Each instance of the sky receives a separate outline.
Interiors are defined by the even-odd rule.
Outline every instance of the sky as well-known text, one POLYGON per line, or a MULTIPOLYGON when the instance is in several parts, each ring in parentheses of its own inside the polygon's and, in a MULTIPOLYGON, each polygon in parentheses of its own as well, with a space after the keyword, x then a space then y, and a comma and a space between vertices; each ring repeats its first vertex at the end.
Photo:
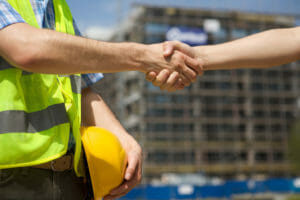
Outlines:
POLYGON ((84 0, 67 0, 74 17, 81 31, 85 34, 89 32, 96 32, 109 35, 112 30, 117 29, 119 23, 124 20, 131 10, 134 3, 143 3, 149 5, 171 6, 191 8, 218 9, 216 10, 235 10, 259 13, 267 13, 292 14, 298 16, 297 24, 300 25, 300 0, 84 0))

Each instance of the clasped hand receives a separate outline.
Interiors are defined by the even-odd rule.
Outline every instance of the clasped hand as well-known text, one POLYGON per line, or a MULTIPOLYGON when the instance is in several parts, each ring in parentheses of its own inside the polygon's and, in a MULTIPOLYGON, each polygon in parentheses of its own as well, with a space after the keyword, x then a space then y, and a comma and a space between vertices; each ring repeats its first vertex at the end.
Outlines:
POLYGON ((186 44, 176 41, 169 41, 161 44, 149 45, 157 48, 162 48, 163 56, 165 60, 169 66, 167 67, 161 68, 161 63, 155 67, 149 68, 146 73, 146 80, 152 82, 154 86, 160 87, 161 90, 166 90, 170 92, 183 89, 185 87, 190 85, 191 83, 196 81, 198 75, 203 75, 203 64, 202 60, 197 58, 196 54, 193 49, 193 48, 186 44))

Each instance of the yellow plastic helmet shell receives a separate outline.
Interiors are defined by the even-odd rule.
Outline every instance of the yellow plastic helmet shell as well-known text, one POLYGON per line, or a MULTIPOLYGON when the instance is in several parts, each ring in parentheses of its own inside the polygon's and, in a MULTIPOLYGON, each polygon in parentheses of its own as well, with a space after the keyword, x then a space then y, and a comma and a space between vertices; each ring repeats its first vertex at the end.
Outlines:
POLYGON ((113 189, 120 185, 123 182, 125 169, 126 168, 127 160, 126 154, 119 141, 117 137, 113 134, 107 130, 102 128, 92 126, 92 127, 81 127, 82 142, 84 147, 91 179, 94 195, 94 200, 99 200, 106 195, 113 189))

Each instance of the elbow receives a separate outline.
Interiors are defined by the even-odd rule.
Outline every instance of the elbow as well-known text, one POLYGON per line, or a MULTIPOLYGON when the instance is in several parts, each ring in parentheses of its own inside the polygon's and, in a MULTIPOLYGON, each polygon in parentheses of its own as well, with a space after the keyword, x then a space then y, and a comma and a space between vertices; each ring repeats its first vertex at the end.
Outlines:
POLYGON ((43 45, 45 41, 45 34, 39 29, 34 28, 24 23, 18 23, 8 26, 0 31, 0 55, 4 58, 11 64, 16 67, 24 70, 34 72, 37 65, 43 57, 41 56, 46 56, 45 51, 43 45))
POLYGON ((42 58, 43 54, 41 53, 42 51, 41 45, 39 45, 39 42, 37 42, 32 39, 25 38, 20 37, 14 44, 10 46, 10 48, 6 51, 4 56, 10 63, 16 67, 26 71, 35 72, 35 69, 38 64, 42 58))
POLYGON ((10 59, 9 59, 14 66, 23 70, 33 72, 33 67, 35 64, 33 63, 36 63, 36 57, 35 57, 33 52, 24 50, 19 50, 14 53, 14 54, 10 56, 10 59))

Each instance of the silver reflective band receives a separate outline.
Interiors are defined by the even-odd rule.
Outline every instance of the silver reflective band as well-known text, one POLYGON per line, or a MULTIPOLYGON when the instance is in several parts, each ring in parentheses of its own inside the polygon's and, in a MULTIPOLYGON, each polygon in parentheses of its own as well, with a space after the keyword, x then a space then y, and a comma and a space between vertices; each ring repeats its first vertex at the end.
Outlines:
POLYGON ((69 122, 64 103, 60 104, 56 104, 49 107, 43 110, 31 113, 27 113, 23 111, 13 110, 6 111, 0 112, 0 134, 5 133, 34 133, 39 132, 50 129, 55 126, 69 122))
POLYGON ((72 92, 77 94, 81 94, 81 75, 59 75, 59 77, 69 77, 71 82, 72 92))
POLYGON ((77 94, 81 94, 81 76, 76 75, 72 75, 70 76, 71 82, 72 91, 77 94))

